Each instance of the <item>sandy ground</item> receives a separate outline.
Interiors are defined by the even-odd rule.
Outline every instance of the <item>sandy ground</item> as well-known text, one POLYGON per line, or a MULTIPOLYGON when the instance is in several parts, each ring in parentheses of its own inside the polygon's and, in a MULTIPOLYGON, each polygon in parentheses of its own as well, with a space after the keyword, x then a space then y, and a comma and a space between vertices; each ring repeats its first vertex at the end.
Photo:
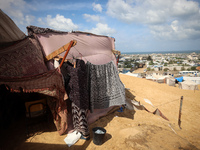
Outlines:
POLYGON ((200 106, 199 102, 200 98, 200 91, 183 90, 176 87, 172 87, 165 84, 161 84, 143 79, 120 74, 120 77, 126 88, 129 88, 129 95, 146 107, 149 111, 153 111, 157 108, 170 120, 168 121, 159 116, 155 115, 144 110, 130 110, 126 109, 122 112, 118 112, 116 111, 98 120, 94 123, 90 125, 90 131, 94 127, 104 127, 107 131, 104 139, 104 143, 100 146, 95 145, 93 142, 93 136, 91 131, 91 139, 88 141, 80 140, 74 145, 69 148, 64 141, 66 135, 60 136, 58 134, 55 130, 36 135, 27 139, 19 145, 15 145, 17 150, 34 150, 38 149, 43 150, 54 150, 65 149, 74 150, 78 149, 97 150, 128 150, 132 149, 137 150, 178 150, 182 149, 183 150, 200 149, 200 129, 199 125, 200 119, 200 106), (178 125, 178 120, 180 101, 181 96, 183 96, 183 100, 181 122, 181 129, 178 125), (148 99, 152 102, 153 106, 145 102, 144 99, 148 99))
POLYGON ((144 70, 147 69, 146 66, 146 64, 143 68, 139 68, 133 71, 132 73, 144 73, 144 70))

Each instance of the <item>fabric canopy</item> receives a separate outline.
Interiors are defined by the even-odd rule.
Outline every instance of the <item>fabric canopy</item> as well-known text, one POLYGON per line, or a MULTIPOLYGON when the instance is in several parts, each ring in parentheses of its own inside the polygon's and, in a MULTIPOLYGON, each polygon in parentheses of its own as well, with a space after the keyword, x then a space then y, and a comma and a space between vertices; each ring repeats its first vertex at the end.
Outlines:
POLYGON ((0 64, 1 62, 0 69, 0 78, 3 77, 22 77, 35 75, 43 73, 48 71, 46 66, 44 62, 42 51, 37 40, 31 38, 27 38, 23 40, 12 45, 7 47, 0 50, 0 64))
POLYGON ((198 84, 197 84, 194 82, 189 80, 185 80, 187 81, 181 82, 179 83, 179 87, 180 89, 193 90, 200 90, 198 88, 198 84))
MULTIPOLYGON (((112 51, 114 49, 114 38, 105 36, 95 35, 90 33, 82 32, 68 32, 56 31, 51 29, 34 27, 34 26, 27 27, 29 36, 34 37, 34 38, 27 37, 15 24, 7 15, 0 11, 0 49, 0 60, 1 64, 0 71, 0 85, 3 84, 11 91, 18 92, 38 92, 49 96, 50 101, 50 107, 54 116, 56 126, 59 134, 64 134, 68 127, 69 123, 67 119, 66 101, 64 101, 64 94, 65 94, 63 81, 62 76, 59 71, 59 69, 55 69, 50 60, 48 63, 50 67, 47 69, 43 58, 68 43, 72 40, 76 40, 77 44, 73 47, 71 49, 66 59, 75 59, 73 58, 81 59, 85 61, 89 61, 93 64, 99 65, 100 64, 104 64, 113 61, 116 65, 116 60, 115 56, 112 51)), ((102 111, 107 112, 111 109, 109 108, 102 111)), ((90 115, 93 119, 94 121, 94 116, 90 115)), ((64 55, 65 52, 60 55, 65 56, 64 55)))
MULTIPOLYGON (((115 39, 111 37, 98 35, 93 34, 84 32, 61 32, 46 28, 41 28, 33 26, 28 26, 30 27, 27 27, 29 36, 33 35, 37 36, 36 37, 39 41, 44 51, 44 55, 46 56, 50 54, 64 45, 68 43, 72 40, 76 40, 77 44, 73 47, 71 48, 69 53, 66 59, 71 59, 76 58, 84 60, 86 62, 88 61, 94 64, 98 65, 107 63, 113 60, 116 65, 116 60, 115 56, 112 51, 113 50, 115 49, 114 44, 115 39)), ((64 56, 64 53, 62 53, 61 56, 64 56)))
POLYGON ((8 43, 24 39, 26 36, 16 25, 0 8, 0 48, 4 46, 8 43))
POLYGON ((183 82, 183 77, 177 77, 179 78, 174 78, 179 82, 183 82))
POLYGON ((169 77, 167 77, 166 80, 166 84, 168 84, 170 86, 175 86, 175 78, 169 77))
POLYGON ((36 40, 31 38, 26 38, 12 45, 5 48, 1 49, 0 54, 0 85, 4 84, 11 92, 23 92, 27 93, 32 92, 37 92, 46 95, 50 96, 51 98, 49 102, 50 103, 50 107, 54 116, 56 126, 58 130, 59 134, 63 134, 67 130, 66 113, 66 103, 64 100, 64 96, 65 92, 64 87, 62 76, 59 72, 58 69, 48 70, 44 62, 43 55, 41 50, 36 40))
POLYGON ((64 96, 65 92, 64 87, 62 76, 57 69, 49 71, 48 70, 44 62, 43 53, 40 46, 38 41, 34 38, 30 38, 25 35, 7 15, 1 10, 0 11, 0 71, 0 85, 5 85, 6 88, 12 92, 25 92, 27 93, 32 92, 36 92, 48 95, 50 100, 48 101, 54 117, 56 126, 58 130, 59 134, 63 134, 67 130, 66 103, 64 100, 64 96))

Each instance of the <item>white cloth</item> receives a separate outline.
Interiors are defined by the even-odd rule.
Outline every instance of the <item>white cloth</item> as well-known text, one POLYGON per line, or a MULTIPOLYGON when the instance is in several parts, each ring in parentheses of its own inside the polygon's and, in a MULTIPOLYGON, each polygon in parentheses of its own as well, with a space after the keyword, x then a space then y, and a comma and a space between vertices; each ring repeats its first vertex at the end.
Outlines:
POLYGON ((154 106, 150 100, 146 99, 144 99, 145 102, 153 106, 154 108, 154 106))
POLYGON ((57 60, 54 60, 54 66, 55 68, 59 67, 60 64, 59 63, 57 60))
POLYGON ((76 143, 80 138, 81 137, 81 133, 76 131, 73 132, 68 134, 66 138, 64 140, 65 142, 68 146, 69 147, 76 143))

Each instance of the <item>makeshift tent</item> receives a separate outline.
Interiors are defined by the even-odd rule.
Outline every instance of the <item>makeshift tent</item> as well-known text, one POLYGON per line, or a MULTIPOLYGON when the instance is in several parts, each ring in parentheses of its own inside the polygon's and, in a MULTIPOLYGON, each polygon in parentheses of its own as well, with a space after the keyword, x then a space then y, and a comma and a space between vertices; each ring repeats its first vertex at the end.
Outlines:
MULTIPOLYGON (((54 30, 47 28, 42 28, 33 26, 29 26, 28 28, 27 26, 29 36, 34 36, 40 43, 43 50, 44 56, 48 56, 50 54, 56 49, 60 48, 61 47, 71 40, 75 40, 76 41, 76 45, 70 49, 70 50, 66 58, 66 59, 71 60, 75 58, 78 59, 84 60, 86 62, 84 63, 89 62, 95 65, 100 65, 108 63, 112 61, 113 61, 116 66, 116 58, 114 54, 113 55, 113 50, 116 52, 114 45, 114 43, 115 39, 111 37, 99 35, 95 35, 95 34, 77 31, 78 32, 63 32, 54 30)), ((104 109, 100 110, 99 109, 95 109, 93 113, 89 113, 88 121, 89 123, 95 120, 96 119, 104 112, 105 115, 110 109, 109 107, 108 109, 104 109)), ((49 70, 54 69, 53 60, 49 60, 51 61, 47 61, 47 64, 49 70)), ((61 53, 60 56, 64 56, 64 53, 61 53)), ((69 126, 71 125, 70 123, 69 126)))
POLYGON ((1 17, 3 18, 3 22, 1 22, 0 30, 4 32, 7 38, 1 38, 0 61, 1 62, 0 69, 0 85, 5 85, 10 92, 26 93, 35 92, 41 93, 45 95, 50 96, 51 105, 50 106, 52 110, 54 110, 53 114, 55 119, 56 126, 60 134, 64 133, 67 128, 67 124, 65 120, 66 112, 66 104, 64 100, 64 96, 65 92, 63 83, 62 76, 58 71, 58 69, 48 71, 44 61, 44 57, 42 52, 41 47, 36 39, 28 37, 23 36, 23 33, 10 18, 1 11, 1 17), (17 38, 8 38, 13 36, 17 38), (11 28, 4 28, 9 27, 11 28))
POLYGON ((165 83, 165 79, 166 77, 165 76, 155 75, 151 76, 153 75, 149 75, 145 77, 147 78, 145 79, 155 81, 158 83, 165 83))
POLYGON ((175 86, 175 78, 171 77, 166 77, 166 84, 170 86, 175 86))
MULTIPOLYGON (((39 41, 44 52, 44 55, 47 56, 64 45, 72 40, 76 40, 77 41, 76 46, 72 47, 66 59, 73 59, 75 58, 84 60, 86 62, 88 61, 96 65, 105 64, 113 60, 116 65, 116 58, 112 51, 113 50, 115 49, 114 44, 115 39, 111 37, 92 34, 90 33, 77 31, 71 32, 66 32, 56 31, 51 29, 45 28, 41 28, 33 26, 29 26, 28 28, 27 26, 29 36, 33 36, 33 34, 38 41, 39 41)), ((49 61, 48 64, 49 69, 53 69, 53 61, 49 61)), ((61 56, 64 56, 64 53, 62 53, 61 56)))
POLYGON ((183 79, 185 80, 189 80, 194 82, 198 84, 200 84, 200 77, 185 77, 184 75, 183 79))
POLYGON ((179 82, 183 82, 183 77, 178 77, 176 78, 175 79, 179 82))
POLYGON ((198 84, 192 81, 188 80, 187 80, 183 82, 179 82, 179 87, 180 89, 193 90, 200 90, 198 88, 198 84))
POLYGON ((24 33, 20 30, 10 18, 0 9, 0 28, 1 26, 0 31, 0 48, 4 46, 8 45, 13 42, 16 41, 24 39, 26 37, 24 33))
MULTIPOLYGON (((6 24, 3 26, 11 26, 14 31, 6 28, 5 33, 8 33, 8 35, 12 35, 11 30, 15 35, 15 32, 20 37, 10 40, 3 40, 1 39, 0 43, 4 44, 4 48, 1 47, 0 52, 0 60, 1 64, 0 69, 0 85, 4 84, 12 92, 36 92, 41 93, 48 96, 48 104, 52 111, 55 120, 55 124, 59 133, 59 134, 63 134, 70 130, 70 121, 66 119, 68 119, 66 104, 66 102, 64 99, 65 90, 62 76, 60 73, 58 68, 54 68, 53 59, 50 61, 45 61, 45 57, 69 42, 72 40, 76 40, 77 42, 76 46, 71 49, 66 59, 72 59, 77 58, 81 59, 85 61, 89 61, 94 64, 104 64, 113 61, 116 66, 116 58, 112 51, 114 48, 114 38, 106 36, 95 35, 90 33, 80 32, 61 32, 46 28, 40 28, 32 26, 27 27, 29 36, 24 38, 24 34, 18 34, 18 28, 13 21, 5 21, 6 24), (15 43, 10 46, 5 47, 5 43, 7 42, 14 41, 15 43)), ((101 116, 106 115, 114 106, 104 109, 98 109, 88 115, 88 122, 91 123, 93 122, 101 116)), ((8 16, 6 19, 11 20, 8 16)), ((2 10, 0 14, 4 14, 2 10)), ((62 52, 61 56, 65 55, 62 52)), ((1 31, 4 29, 0 29, 1 31)))

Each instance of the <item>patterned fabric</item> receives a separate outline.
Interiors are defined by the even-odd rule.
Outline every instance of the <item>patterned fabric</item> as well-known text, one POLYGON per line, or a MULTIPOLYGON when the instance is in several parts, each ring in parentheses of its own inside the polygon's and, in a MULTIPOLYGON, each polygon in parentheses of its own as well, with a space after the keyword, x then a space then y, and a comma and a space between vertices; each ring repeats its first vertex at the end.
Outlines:
POLYGON ((62 65, 61 69, 61 72, 65 81, 65 88, 70 100, 72 101, 71 107, 72 109, 72 113, 73 127, 75 130, 80 132, 84 135, 90 134, 89 133, 88 124, 86 116, 86 113, 89 108, 89 100, 87 88, 87 78, 86 65, 84 61, 82 60, 77 59, 75 65, 76 63, 76 67, 74 69, 74 64, 73 66, 70 62, 66 62, 62 65))
POLYGON ((88 79, 90 90, 90 110, 92 113, 93 109, 100 109, 107 108, 111 106, 121 105, 125 104, 125 90, 124 86, 121 81, 119 77, 117 69, 113 61, 112 61, 108 63, 103 65, 97 65, 91 64, 89 61, 88 63, 87 61, 89 81, 88 79))
POLYGON ((72 102, 72 112, 73 126, 75 130, 83 134, 84 135, 88 135, 89 133, 89 131, 87 119, 87 111, 85 109, 81 109, 78 107, 72 102))
POLYGON ((68 113, 67 109, 66 102, 61 99, 59 100, 60 99, 56 99, 53 97, 47 97, 47 102, 52 114, 53 114, 54 119, 54 123, 56 127, 59 134, 60 135, 62 135, 66 133, 68 128, 68 113))
POLYGON ((64 62, 61 68, 61 73, 62 73, 65 80, 65 83, 66 91, 71 101, 74 102, 75 105, 81 109, 88 109, 89 107, 89 100, 87 88, 87 73, 85 61, 77 59, 76 61, 76 65, 75 69, 74 66, 69 62, 64 62))
POLYGON ((0 77, 21 77, 34 75, 39 74, 46 72, 47 72, 47 68, 44 63, 43 55, 40 47, 38 43, 35 39, 28 38, 18 42, 18 43, 8 47, 0 50, 0 77))
POLYGON ((38 92, 47 90, 52 91, 54 91, 51 93, 50 91, 49 95, 47 91, 45 91, 46 95, 53 96, 57 98, 60 98, 59 91, 63 92, 62 93, 63 96, 65 91, 61 74, 59 73, 57 69, 55 69, 50 71, 49 71, 42 74, 26 77, 0 77, 0 84, 3 84, 8 85, 11 91, 15 92, 19 92, 23 90, 23 92, 38 92))
POLYGON ((33 26, 29 26, 27 27, 28 35, 31 36, 35 33, 36 34, 45 34, 51 32, 60 33, 64 33, 62 31, 58 31, 48 28, 44 28, 33 26))
POLYGON ((27 77, 15 78, 1 77, 0 80, 0 85, 5 84, 8 89, 12 92, 22 92, 22 91, 26 93, 32 92, 36 92, 51 96, 50 100, 48 102, 50 108, 53 114, 55 121, 56 126, 60 135, 65 133, 66 131, 67 127, 67 120, 66 122, 67 117, 67 113, 66 102, 64 101, 64 97, 65 91, 62 76, 58 71, 58 69, 54 69, 45 73, 37 75, 27 77))
POLYGON ((64 101, 64 97, 65 91, 62 76, 57 69, 52 70, 48 71, 44 63, 43 55, 39 44, 36 39, 28 38, 23 40, 18 43, 6 48, 0 50, 0 85, 4 83, 11 92, 26 92, 24 93, 35 92, 42 93, 42 94, 50 96, 48 103, 54 117, 56 127, 60 135, 65 133, 67 129, 67 113, 66 102, 64 101))

